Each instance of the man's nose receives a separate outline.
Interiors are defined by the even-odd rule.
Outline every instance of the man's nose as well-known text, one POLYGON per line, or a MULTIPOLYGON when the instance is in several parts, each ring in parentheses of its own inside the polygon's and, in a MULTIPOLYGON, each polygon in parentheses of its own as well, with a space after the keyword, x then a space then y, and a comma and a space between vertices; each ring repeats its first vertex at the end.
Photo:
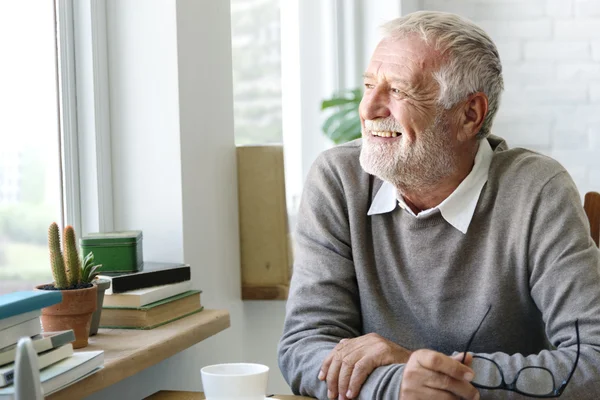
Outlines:
POLYGON ((378 88, 375 88, 365 93, 361 102, 360 107, 361 115, 364 120, 373 120, 379 118, 385 118, 390 116, 389 100, 386 92, 378 88))

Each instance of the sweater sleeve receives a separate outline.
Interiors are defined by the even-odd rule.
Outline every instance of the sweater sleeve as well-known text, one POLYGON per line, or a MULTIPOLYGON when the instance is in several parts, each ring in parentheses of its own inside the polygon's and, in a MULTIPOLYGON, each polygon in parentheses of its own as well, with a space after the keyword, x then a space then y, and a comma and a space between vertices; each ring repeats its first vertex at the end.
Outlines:
MULTIPOLYGON (((287 305, 283 336, 279 344, 278 354, 280 369, 294 393, 327 400, 327 384, 317 378, 323 361, 341 339, 358 337, 363 334, 358 288, 352 256, 349 223, 341 180, 328 164, 326 157, 322 155, 313 165, 306 181, 299 211, 295 238, 294 267, 287 305)), ((361 389, 359 399, 398 399, 403 365, 398 364, 377 368, 369 377, 361 389)))
MULTIPOLYGON (((541 191, 534 206, 528 234, 528 262, 530 294, 542 314, 548 339, 555 349, 542 351, 538 354, 525 356, 520 354, 509 355, 503 353, 477 354, 492 359, 500 365, 507 383, 512 382, 518 371, 525 366, 543 366, 554 374, 557 388, 567 379, 574 364, 577 350, 575 320, 579 319, 580 341, 580 359, 572 378, 560 399, 600 399, 600 252, 591 239, 588 222, 582 207, 580 196, 570 176, 563 170, 548 181, 541 191)), ((483 399, 526 399, 516 393, 500 390, 480 390, 483 399)), ((475 370, 476 374, 485 374, 490 372, 475 370)))

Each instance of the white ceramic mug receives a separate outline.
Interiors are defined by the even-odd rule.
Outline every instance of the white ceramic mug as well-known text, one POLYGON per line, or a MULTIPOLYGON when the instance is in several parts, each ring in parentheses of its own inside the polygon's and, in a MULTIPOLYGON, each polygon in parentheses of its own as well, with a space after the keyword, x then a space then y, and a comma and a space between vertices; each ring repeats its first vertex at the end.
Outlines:
POLYGON ((244 363, 233 363, 229 364, 220 364, 208 366, 201 369, 201 374, 204 391, 207 400, 265 400, 267 386, 269 367, 260 364, 244 363))

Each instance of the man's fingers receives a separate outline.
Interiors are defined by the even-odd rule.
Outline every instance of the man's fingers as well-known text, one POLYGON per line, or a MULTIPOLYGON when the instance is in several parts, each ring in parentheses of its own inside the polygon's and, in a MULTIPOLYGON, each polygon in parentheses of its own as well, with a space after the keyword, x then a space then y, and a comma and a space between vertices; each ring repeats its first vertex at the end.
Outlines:
POLYGON ((335 350, 333 350, 328 354, 323 363, 320 370, 318 377, 318 379, 322 381, 326 379, 331 363, 332 362, 335 350))
POLYGON ((342 362, 338 379, 338 391, 340 400, 346 400, 346 395, 348 391, 350 381, 353 371, 354 367, 354 363, 350 362, 342 361, 342 362))
POLYGON ((345 346, 349 339, 342 339, 327 356, 324 361, 319 372, 318 379, 321 380, 325 380, 328 374, 329 369, 332 361, 336 355, 336 353, 339 353, 341 349, 345 346))
POLYGON ((416 356, 416 360, 418 364, 427 369, 447 375, 457 380, 463 380, 470 381, 474 378, 474 373, 472 369, 460 363, 460 361, 451 358, 443 354, 429 350, 420 350, 412 354, 416 356))
POLYGON ((327 385, 329 399, 338 397, 342 400, 358 397, 361 387, 373 369, 379 366, 395 363, 405 363, 410 352, 394 343, 387 340, 376 334, 367 334, 359 337, 342 339, 327 356, 322 363, 318 376, 321 381, 325 380, 327 385), (355 370, 358 363, 359 368, 355 370))
POLYGON ((427 387, 452 393, 462 399, 475 400, 479 399, 479 391, 467 381, 455 379, 447 375, 437 372, 429 370, 424 370, 424 379, 423 383, 427 387))
MULTIPOLYGON (((464 365, 466 365, 469 367, 470 367, 473 359, 473 354, 468 352, 466 357, 465 358, 464 365)), ((464 353, 461 352, 450 357, 460 362, 462 362, 464 353)))
POLYGON ((347 398, 353 398, 357 397, 359 393, 362 386, 374 368, 372 364, 370 364, 363 360, 361 360, 355 364, 353 369, 348 388, 348 391, 346 395, 347 398))
POLYGON ((338 398, 338 380, 340 371, 342 364, 341 360, 336 357, 335 356, 329 367, 326 379, 327 380, 328 394, 328 398, 333 399, 338 398))

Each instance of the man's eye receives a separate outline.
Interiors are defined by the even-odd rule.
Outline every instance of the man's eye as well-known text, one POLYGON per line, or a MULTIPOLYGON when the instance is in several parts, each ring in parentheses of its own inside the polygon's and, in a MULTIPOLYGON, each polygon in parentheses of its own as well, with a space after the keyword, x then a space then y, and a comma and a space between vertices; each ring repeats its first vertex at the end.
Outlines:
POLYGON ((369 89, 373 89, 375 86, 375 85, 367 83, 364 84, 365 88, 369 89))
POLYGON ((394 88, 392 88, 391 91, 395 94, 401 94, 403 93, 400 89, 394 88))

